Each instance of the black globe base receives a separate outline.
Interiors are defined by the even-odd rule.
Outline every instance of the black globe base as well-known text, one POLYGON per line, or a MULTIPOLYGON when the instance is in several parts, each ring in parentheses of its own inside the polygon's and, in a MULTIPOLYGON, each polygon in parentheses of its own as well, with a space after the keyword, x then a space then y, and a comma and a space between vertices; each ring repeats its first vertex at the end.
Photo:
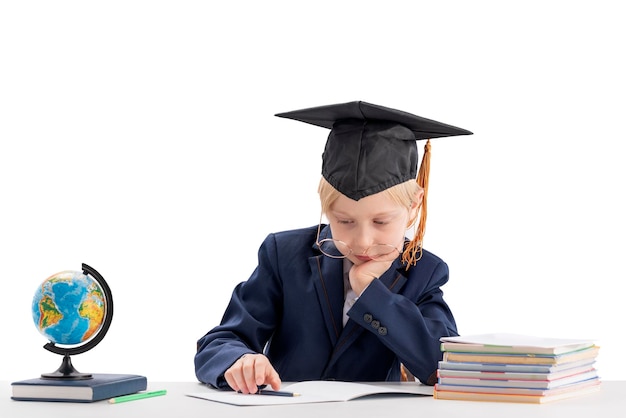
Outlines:
POLYGON ((66 354, 63 358, 61 366, 54 372, 42 374, 41 377, 45 379, 70 380, 85 380, 93 378, 92 374, 86 373, 80 373, 73 367, 70 356, 66 354))

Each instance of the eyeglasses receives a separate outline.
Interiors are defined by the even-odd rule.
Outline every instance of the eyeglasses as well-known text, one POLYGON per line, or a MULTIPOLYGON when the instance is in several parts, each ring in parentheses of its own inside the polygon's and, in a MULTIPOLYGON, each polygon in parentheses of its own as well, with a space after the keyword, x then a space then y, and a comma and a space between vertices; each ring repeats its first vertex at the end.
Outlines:
MULTIPOLYGON (((319 221, 317 234, 316 243, 323 254, 329 257, 338 259, 345 258, 354 253, 352 249, 347 244, 342 241, 334 239, 324 239, 320 241, 319 237, 321 229, 321 220, 319 221)), ((365 250, 362 254, 374 260, 390 260, 394 259, 400 255, 400 251, 395 246, 388 244, 374 244, 365 250)))

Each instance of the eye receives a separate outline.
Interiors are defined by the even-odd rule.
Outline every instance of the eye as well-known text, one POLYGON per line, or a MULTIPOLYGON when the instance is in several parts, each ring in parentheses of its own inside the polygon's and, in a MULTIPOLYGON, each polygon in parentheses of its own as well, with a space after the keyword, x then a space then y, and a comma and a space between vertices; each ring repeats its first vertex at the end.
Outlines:
POLYGON ((353 223, 354 222, 350 220, 338 219, 337 218, 337 223, 346 225, 349 224, 353 223))

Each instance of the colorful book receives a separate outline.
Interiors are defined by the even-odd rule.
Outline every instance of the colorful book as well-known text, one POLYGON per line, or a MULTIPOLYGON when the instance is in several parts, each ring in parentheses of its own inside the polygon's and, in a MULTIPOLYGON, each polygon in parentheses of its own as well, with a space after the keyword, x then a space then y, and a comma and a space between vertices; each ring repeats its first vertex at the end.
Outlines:
POLYGON ((547 381, 556 380, 567 377, 578 375, 582 373, 594 372, 596 370, 590 365, 585 365, 580 367, 568 368, 560 371, 547 373, 523 372, 508 372, 488 371, 466 370, 453 370, 439 369, 436 375, 440 378, 465 378, 484 379, 507 380, 530 380, 547 381))
POLYGON ((477 401, 510 402, 521 403, 530 403, 541 404, 569 398, 576 397, 598 392, 601 386, 599 382, 595 384, 576 390, 557 392, 548 391, 545 395, 531 395, 521 394, 499 393, 469 392, 439 390, 435 389, 433 395, 434 399, 477 401))
POLYGON ((19 381, 11 383, 12 389, 12 399, 22 401, 49 401, 72 402, 92 402, 124 395, 146 390, 147 386, 147 378, 139 375, 125 374, 93 374, 93 378, 81 380, 61 379, 51 379, 37 378, 19 381))
POLYGON ((516 353, 529 354, 535 354, 558 355, 581 350, 588 348, 594 345, 593 340, 553 338, 547 338, 517 334, 501 333, 492 333, 490 334, 483 334, 466 336, 446 337, 441 338, 441 350, 459 352, 489 353, 512 354, 516 353))
POLYGON ((598 379, 597 371, 595 369, 588 372, 553 380, 540 380, 504 379, 486 379, 466 378, 444 377, 438 379, 438 383, 449 385, 457 385, 479 387, 522 388, 549 389, 587 380, 598 379))
POLYGON ((597 379, 593 379, 566 385, 555 388, 544 389, 524 388, 508 388, 484 386, 466 386, 442 384, 436 383, 434 390, 439 391, 474 393, 484 393, 524 395, 541 396, 547 396, 556 395, 568 392, 575 392, 592 386, 596 386, 600 385, 601 381, 597 379))
POLYGON ((541 373, 559 373, 565 370, 580 367, 593 367, 596 361, 593 357, 592 359, 583 359, 583 360, 553 365, 529 364, 501 364, 497 363, 453 362, 440 361, 438 365, 440 370, 457 370, 474 371, 497 372, 541 373))
POLYGON ((558 355, 536 354, 529 353, 507 354, 458 352, 448 351, 443 353, 443 361, 458 362, 481 363, 514 364, 533 364, 554 365, 596 358, 600 347, 592 346, 585 349, 558 355))

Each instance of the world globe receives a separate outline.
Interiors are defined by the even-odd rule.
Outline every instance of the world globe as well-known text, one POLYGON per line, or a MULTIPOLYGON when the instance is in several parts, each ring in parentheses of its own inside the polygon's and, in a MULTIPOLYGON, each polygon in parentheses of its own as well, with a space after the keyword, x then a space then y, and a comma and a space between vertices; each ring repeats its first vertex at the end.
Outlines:
POLYGON ((111 291, 105 280, 95 269, 83 263, 81 271, 64 271, 54 274, 43 281, 34 294, 31 308, 33 320, 39 332, 50 341, 43 346, 46 350, 64 356, 61 365, 55 372, 42 374, 41 377, 47 379, 92 379, 91 373, 79 373, 72 364, 71 356, 83 353, 93 348, 102 341, 110 326, 113 314, 113 301, 111 291))
POLYGON ((101 328, 105 315, 106 304, 102 288, 96 280, 80 271, 64 271, 48 277, 38 288, 33 298, 32 307, 33 320, 40 333, 53 343, 65 345, 76 345, 87 341, 101 328))

